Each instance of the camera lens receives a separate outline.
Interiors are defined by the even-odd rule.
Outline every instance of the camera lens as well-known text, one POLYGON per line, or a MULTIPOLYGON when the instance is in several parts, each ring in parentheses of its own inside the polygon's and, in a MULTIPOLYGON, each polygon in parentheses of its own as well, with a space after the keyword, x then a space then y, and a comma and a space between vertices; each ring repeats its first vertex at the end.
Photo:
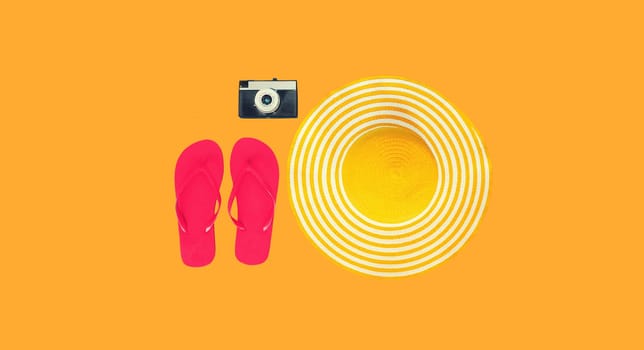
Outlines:
POLYGON ((273 89, 269 88, 259 89, 256 94, 254 100, 255 106, 259 112, 266 114, 274 113, 278 109, 280 105, 280 97, 278 93, 273 89))

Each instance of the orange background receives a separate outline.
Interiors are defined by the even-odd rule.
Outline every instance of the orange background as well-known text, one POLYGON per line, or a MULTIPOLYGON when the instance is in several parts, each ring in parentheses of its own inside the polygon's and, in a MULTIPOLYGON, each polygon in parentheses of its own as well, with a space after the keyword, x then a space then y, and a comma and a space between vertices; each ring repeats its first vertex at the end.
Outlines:
MULTIPOLYGON (((244 1, 219 4, 212 2, 11 2, 0 4, 0 153, 1 223, 0 348, 328 348, 643 348, 642 339, 642 118, 642 40, 641 9, 616 0, 603 4, 551 1, 522 6, 519 2, 366 2, 244 1), (474 236, 457 254, 437 267, 419 275, 400 279, 378 279, 343 270, 316 249, 299 229, 289 204, 287 161, 291 141, 301 120, 331 92, 357 79, 374 75, 398 75, 421 82, 445 96, 476 125, 484 140, 492 166, 490 195, 487 210, 474 236), (181 265, 174 212, 173 167, 182 148, 203 137, 217 140, 227 158, 234 142, 242 136, 258 137, 274 147, 282 172, 271 255, 266 264, 250 268, 234 260, 234 227, 224 214, 216 222, 217 257, 212 265, 198 270, 181 265), (238 120, 237 115, 237 80, 273 78, 299 79, 299 120, 238 120)), ((221 191, 226 200, 232 181, 226 175, 221 191)))

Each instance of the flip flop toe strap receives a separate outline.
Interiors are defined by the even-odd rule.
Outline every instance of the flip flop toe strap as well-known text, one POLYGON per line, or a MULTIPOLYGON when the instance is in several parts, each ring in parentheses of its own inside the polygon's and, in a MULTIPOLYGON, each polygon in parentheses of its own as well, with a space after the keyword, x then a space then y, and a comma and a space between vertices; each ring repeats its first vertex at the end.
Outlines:
MULTIPOLYGON (((207 172, 202 169, 198 169, 191 174, 181 187, 178 197, 176 201, 175 209, 178 220, 179 226, 182 232, 186 234, 188 225, 179 204, 179 199, 180 195, 185 189, 188 183, 197 175, 202 173, 206 175, 207 180, 214 190, 217 188, 207 172)), ((217 195, 215 204, 216 206, 214 213, 211 218, 206 221, 210 224, 205 228, 204 232, 209 232, 213 228, 215 219, 218 215, 219 211, 221 207, 221 195, 219 191, 217 191, 216 194, 217 195)))
POLYGON ((267 223, 261 228, 265 233, 272 224, 274 216, 275 204, 275 199, 268 185, 257 172, 251 166, 247 166, 238 176, 233 183, 233 188, 229 197, 228 204, 228 213, 231 219, 238 228, 243 231, 246 230, 246 226, 239 220, 234 217, 232 213, 232 207, 238 193, 238 187, 246 175, 252 175, 257 181, 270 199, 272 204, 270 214, 267 219, 267 223))

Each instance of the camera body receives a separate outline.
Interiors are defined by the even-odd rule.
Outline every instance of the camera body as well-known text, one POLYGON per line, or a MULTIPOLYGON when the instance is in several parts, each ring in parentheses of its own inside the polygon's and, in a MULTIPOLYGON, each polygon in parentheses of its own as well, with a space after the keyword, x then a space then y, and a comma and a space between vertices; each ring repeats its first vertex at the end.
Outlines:
POLYGON ((240 80, 239 85, 239 118, 297 118, 297 80, 278 80, 275 78, 272 80, 240 80))

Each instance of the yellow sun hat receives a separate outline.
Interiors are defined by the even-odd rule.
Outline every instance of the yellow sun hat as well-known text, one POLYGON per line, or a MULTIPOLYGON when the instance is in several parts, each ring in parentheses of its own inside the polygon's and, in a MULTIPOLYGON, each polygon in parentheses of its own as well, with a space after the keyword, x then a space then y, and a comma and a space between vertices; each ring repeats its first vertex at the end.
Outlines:
POLYGON ((354 83, 329 96, 302 123, 293 142, 289 163, 291 202, 300 225, 317 247, 342 266, 365 274, 384 277, 406 276, 425 271, 453 255, 468 239, 478 224, 485 206, 489 185, 489 164, 480 138, 470 122, 465 120, 445 99, 423 86, 400 78, 376 77, 354 83))

